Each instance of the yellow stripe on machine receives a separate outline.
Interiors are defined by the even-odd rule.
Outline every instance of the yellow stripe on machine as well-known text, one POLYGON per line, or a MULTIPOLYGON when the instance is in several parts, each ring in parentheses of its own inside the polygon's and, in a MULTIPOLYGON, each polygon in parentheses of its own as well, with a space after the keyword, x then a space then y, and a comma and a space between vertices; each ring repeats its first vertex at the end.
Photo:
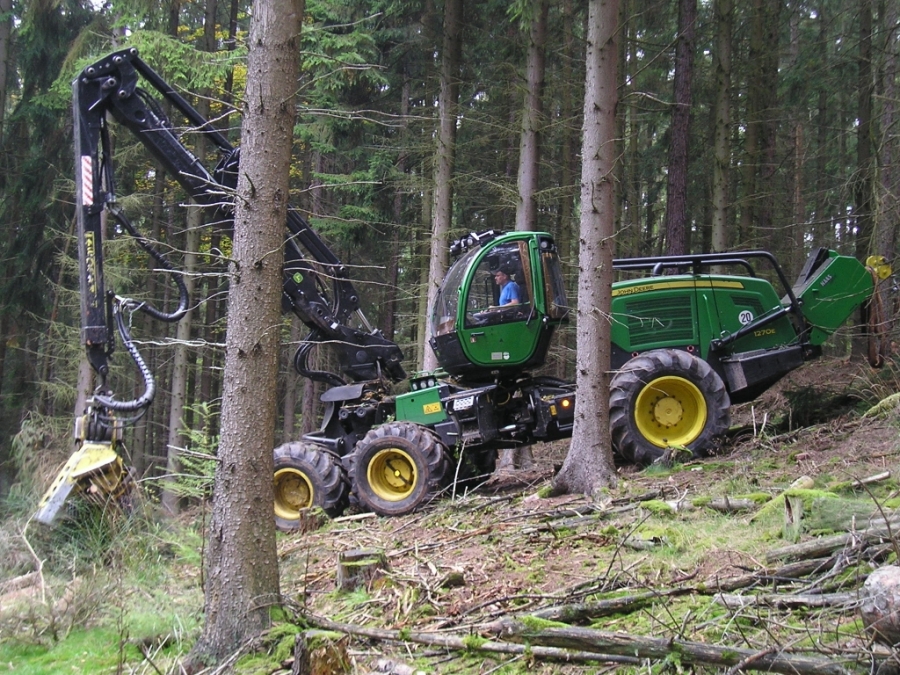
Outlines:
POLYGON ((612 293, 612 297, 624 296, 655 291, 685 288, 705 288, 744 289, 744 284, 739 281, 711 280, 688 280, 662 281, 650 283, 640 283, 637 285, 623 287, 613 288, 612 293))

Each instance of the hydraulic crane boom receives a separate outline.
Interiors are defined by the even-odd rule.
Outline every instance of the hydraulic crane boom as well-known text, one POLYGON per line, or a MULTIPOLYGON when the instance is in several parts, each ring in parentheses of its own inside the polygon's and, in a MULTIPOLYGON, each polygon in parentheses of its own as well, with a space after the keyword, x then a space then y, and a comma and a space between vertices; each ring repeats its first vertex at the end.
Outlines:
MULTIPOLYGON (((197 203, 215 208, 222 220, 231 221, 233 197, 239 163, 239 151, 194 108, 141 59, 134 48, 113 53, 84 70, 73 84, 78 198, 79 238, 85 242, 83 281, 82 297, 86 303, 85 345, 91 352, 102 339, 109 312, 102 305, 102 252, 98 243, 100 212, 106 207, 131 232, 124 215, 115 205, 114 179, 108 141, 107 115, 131 131, 197 203), (207 170, 177 136, 176 129, 164 113, 158 99, 139 86, 142 80, 186 119, 192 132, 202 133, 217 149, 221 159, 212 172, 207 170)), ((283 302, 312 331, 308 342, 329 342, 337 351, 342 375, 305 371, 306 348, 298 352, 297 366, 303 374, 335 384, 386 377, 395 382, 405 378, 400 348, 371 327, 360 311, 360 299, 343 264, 296 210, 290 208, 286 224, 283 302), (354 316, 363 329, 349 325, 354 316)), ((102 374, 103 359, 95 356, 95 369, 102 374)))
MULTIPOLYGON (((172 274, 179 296, 177 309, 167 313, 147 303, 119 297, 105 288, 103 269, 104 214, 109 213, 165 271, 174 271, 168 261, 137 230, 117 203, 109 128, 110 118, 131 131, 197 204, 212 208, 218 221, 231 225, 239 165, 239 150, 130 48, 115 52, 84 69, 73 83, 77 234, 79 250, 83 344, 90 364, 101 380, 84 415, 76 424, 76 439, 81 445, 43 499, 37 518, 50 523, 67 495, 81 477, 112 471, 104 480, 116 484, 123 472, 115 447, 126 414, 139 417, 155 397, 154 378, 131 340, 125 314, 138 310, 164 321, 177 321, 185 315, 190 301, 180 274, 172 274), (138 367, 144 380, 144 393, 130 402, 115 399, 106 384, 116 331, 138 367), (163 100, 188 121, 184 130, 204 135, 215 147, 221 159, 210 172, 179 138, 178 130, 162 109, 163 100)), ((354 382, 405 380, 401 349, 371 326, 360 310, 360 298, 340 260, 295 209, 289 207, 284 248, 283 307, 293 312, 311 330, 293 359, 298 373, 336 387, 354 382), (311 370, 307 359, 314 345, 325 342, 337 355, 339 373, 311 370)))

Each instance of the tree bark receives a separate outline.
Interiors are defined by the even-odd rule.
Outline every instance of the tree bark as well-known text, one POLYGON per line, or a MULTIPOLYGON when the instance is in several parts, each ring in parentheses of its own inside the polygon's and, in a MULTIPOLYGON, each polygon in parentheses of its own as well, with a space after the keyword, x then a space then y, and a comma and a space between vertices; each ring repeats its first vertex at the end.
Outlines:
POLYGON ((829 660, 795 655, 774 650, 758 651, 744 648, 716 646, 698 642, 671 638, 655 638, 576 627, 563 627, 531 628, 525 623, 512 619, 501 619, 492 626, 502 637, 537 645, 634 656, 644 659, 660 660, 676 653, 681 663, 732 667, 744 663, 744 668, 779 673, 819 675, 842 675, 848 672, 844 667, 829 660))
POLYGON ((526 73, 526 91, 522 113, 518 171, 518 198, 516 214, 516 231, 530 231, 536 228, 537 206, 536 195, 538 190, 540 157, 540 130, 543 114, 543 94, 545 74, 545 48, 547 37, 548 0, 532 0, 532 11, 534 15, 530 29, 526 73))
POLYGON ((188 660, 191 670, 224 659, 246 640, 269 626, 271 606, 280 602, 272 491, 273 448, 276 407, 274 382, 277 372, 284 231, 289 191, 289 169, 299 62, 299 35, 304 7, 303 0, 257 0, 252 7, 246 92, 243 99, 242 162, 238 179, 228 318, 222 424, 208 544, 208 572, 205 593, 205 626, 188 660))
POLYGON ((768 236, 771 223, 770 193, 771 171, 763 171, 770 164, 771 154, 774 150, 774 102, 777 96, 778 21, 781 0, 753 0, 751 8, 751 31, 749 53, 750 73, 748 77, 744 167, 739 240, 742 246, 754 247, 758 237, 768 236))
POLYGON ((871 0, 859 0, 860 13, 857 96, 857 178, 855 188, 856 256, 863 260, 870 252, 872 229, 873 167, 872 138, 873 104, 874 84, 872 74, 872 7, 871 0))
POLYGON ((670 138, 667 185, 666 228, 666 255, 682 255, 686 253, 687 219, 687 179, 693 69, 693 57, 696 29, 697 7, 696 0, 679 0, 678 23, 678 34, 676 42, 674 85, 674 96, 670 138))
MULTIPOLYGON (((878 98, 881 102, 881 110, 878 116, 881 133, 878 145, 878 154, 880 189, 879 195, 880 207, 877 220, 875 253, 891 260, 895 258, 898 225, 900 219, 900 153, 897 146, 898 102, 900 98, 900 87, 897 80, 900 75, 900 29, 898 25, 898 8, 896 2, 886 2, 881 23, 887 27, 882 50, 883 60, 880 71, 881 90, 878 98)), ((891 348, 890 343, 894 321, 891 305, 891 284, 884 283, 878 286, 876 300, 882 309, 882 324, 876 327, 877 354, 886 358, 891 348)))
POLYGON ((728 248, 728 212, 731 156, 730 138, 731 130, 731 56, 733 13, 732 0, 716 0, 714 7, 716 22, 716 38, 715 67, 716 88, 714 128, 714 155, 712 197, 712 222, 711 245, 713 252, 725 252, 728 248))
POLYGON ((592 0, 589 4, 582 158, 581 207, 577 325, 577 398, 572 442, 563 466, 553 482, 555 491, 595 496, 601 488, 617 484, 609 430, 610 309, 616 209, 613 177, 616 159, 616 130, 619 0, 592 0))
MULTIPOLYGON (((452 220, 452 181, 456 147, 457 111, 462 43, 463 0, 445 0, 444 13, 441 86, 439 101, 439 127, 434 172, 434 190, 427 302, 427 308, 433 308, 439 288, 448 268, 448 241, 452 220)), ((424 359, 424 370, 433 370, 438 366, 436 357, 428 345, 430 326, 426 320, 424 359)))
POLYGON ((12 0, 0 0, 0 143, 4 137, 3 129, 7 97, 8 81, 8 74, 10 70, 11 41, 13 20, 12 7, 12 0))
MULTIPOLYGON (((170 402, 168 421, 167 454, 166 470, 162 485, 161 503, 166 514, 174 517, 179 511, 179 495, 170 488, 180 470, 179 454, 181 450, 186 444, 184 413, 186 405, 190 364, 189 342, 191 335, 191 327, 194 311, 191 307, 177 325, 172 369, 170 402)), ((202 214, 199 206, 191 206, 187 219, 187 231, 185 241, 184 272, 184 281, 189 297, 193 299, 195 287, 196 252, 200 243, 199 226, 202 222, 202 214)))
MULTIPOLYGON (((872 252, 874 167, 872 146, 873 104, 874 84, 872 74, 872 0, 859 0, 859 48, 857 78, 857 151, 856 178, 854 187, 855 253, 857 258, 863 260, 872 252)), ((868 327, 870 307, 862 304, 859 313, 859 322, 862 329, 853 336, 852 348, 853 354, 866 354, 870 336, 868 327)))

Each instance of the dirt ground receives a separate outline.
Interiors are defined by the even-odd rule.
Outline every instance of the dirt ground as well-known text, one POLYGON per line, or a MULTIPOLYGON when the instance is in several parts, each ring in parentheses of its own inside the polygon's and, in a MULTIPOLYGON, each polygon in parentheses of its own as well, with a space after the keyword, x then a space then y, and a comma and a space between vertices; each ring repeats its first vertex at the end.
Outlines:
MULTIPOLYGON (((449 494, 415 515, 391 519, 362 514, 341 517, 320 529, 281 539, 282 590, 299 610, 353 626, 457 636, 485 635, 492 621, 611 592, 631 593, 649 589, 669 589, 712 578, 730 577, 765 567, 765 549, 782 545, 772 527, 758 525, 750 514, 723 515, 690 508, 691 498, 756 493, 776 495, 804 475, 821 488, 890 471, 896 476, 900 446, 896 411, 881 417, 862 418, 863 394, 876 401, 898 390, 891 374, 876 376, 863 365, 828 358, 797 370, 755 403, 734 407, 732 435, 718 454, 669 469, 619 467, 619 484, 601 504, 577 495, 551 498, 539 496, 564 458, 567 442, 534 446, 536 468, 469 494, 449 494), (358 550, 383 554, 386 568, 365 578, 357 592, 336 592, 339 556, 358 550)), ((488 658, 435 647, 391 647, 394 643, 353 637, 348 646, 357 672, 370 672, 386 655, 430 672, 462 673, 524 668, 521 657, 488 658)), ((672 604, 667 620, 658 612, 615 616, 602 620, 603 629, 662 636, 670 634, 678 611, 672 604)), ((596 672, 589 666, 538 661, 530 664, 541 672, 596 672)), ((703 640, 711 639, 706 625, 683 618, 681 631, 703 640)), ((729 628, 715 637, 728 642, 729 628)), ((881 490, 893 491, 893 476, 881 490)))

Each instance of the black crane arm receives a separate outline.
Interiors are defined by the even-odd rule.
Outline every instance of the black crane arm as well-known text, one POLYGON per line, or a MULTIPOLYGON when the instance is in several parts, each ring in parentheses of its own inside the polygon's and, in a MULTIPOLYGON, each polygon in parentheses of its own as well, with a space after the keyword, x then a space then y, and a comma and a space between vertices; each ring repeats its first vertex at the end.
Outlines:
MULTIPOLYGON (((215 208, 223 221, 233 221, 233 200, 239 167, 239 151, 219 131, 140 58, 135 48, 115 52, 83 70, 73 84, 73 110, 75 125, 76 196, 81 277, 83 341, 93 368, 105 379, 108 356, 112 353, 114 315, 122 309, 104 289, 102 265, 101 215, 105 208, 153 255, 154 251, 136 231, 116 203, 108 124, 108 117, 130 130, 162 166, 197 203, 215 208), (217 148, 221 159, 211 173, 179 139, 178 131, 164 113, 159 98, 185 117, 190 131, 204 134, 217 148), (140 87, 140 83, 148 84, 154 94, 140 87)), ((301 374, 333 384, 384 378, 398 381, 406 377, 401 364, 402 354, 398 346, 369 325, 359 309, 359 297, 343 264, 296 210, 289 208, 286 225, 283 306, 295 313, 311 332, 294 361, 301 374), (336 351, 342 375, 311 370, 306 364, 310 342, 326 343, 336 351), (349 324, 354 316, 363 329, 349 324)), ((170 314, 145 305, 134 306, 164 320, 177 320, 185 313, 188 301, 179 277, 174 275, 180 289, 179 308, 170 314)), ((149 404, 147 391, 139 400, 126 403, 104 400, 114 410, 134 410, 149 404)), ((137 356, 137 361, 144 375, 152 399, 152 377, 137 356)), ((164 258, 157 253, 155 257, 165 267, 164 258)))

